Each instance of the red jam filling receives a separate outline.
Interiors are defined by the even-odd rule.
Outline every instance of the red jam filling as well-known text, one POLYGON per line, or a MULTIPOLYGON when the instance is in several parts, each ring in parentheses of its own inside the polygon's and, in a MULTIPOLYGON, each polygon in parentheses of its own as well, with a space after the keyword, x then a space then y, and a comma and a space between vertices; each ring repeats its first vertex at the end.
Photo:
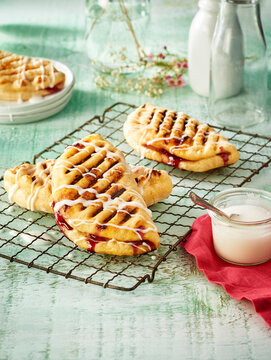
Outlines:
MULTIPOLYGON (((56 220, 56 224, 59 226, 60 230, 64 233, 63 228, 66 228, 68 230, 73 230, 73 229, 66 221, 62 215, 58 212, 54 212, 55 220, 56 220)), ((52 208, 54 209, 55 203, 54 201, 52 204, 52 208)))
POLYGON ((64 227, 68 230, 73 230, 73 228, 68 224, 64 218, 59 212, 55 212, 55 217, 56 223, 59 227, 62 232, 64 227))
POLYGON ((170 153, 164 149, 156 148, 155 146, 151 145, 144 145, 144 147, 162 154, 166 156, 167 158, 167 162, 162 161, 164 164, 169 165, 176 167, 178 167, 180 163, 181 162, 186 160, 170 153))
MULTIPOLYGON (((97 243, 110 241, 111 239, 93 234, 89 234, 87 241, 89 245, 88 251, 93 252, 95 252, 95 248, 97 244, 97 243)), ((59 227, 61 231, 65 234, 65 232, 64 227, 68 230, 73 230, 73 229, 66 221, 62 215, 58 212, 54 212, 56 223, 59 227)), ((145 244, 150 247, 151 250, 155 250, 155 246, 154 245, 151 241, 146 240, 142 240, 138 241, 132 241, 126 242, 133 247, 133 253, 135 256, 138 252, 138 247, 145 244)), ((139 227, 139 228, 137 232, 138 236, 143 239, 144 234, 143 229, 144 231, 144 227, 139 227)), ((53 201, 52 206, 54 210, 54 206, 55 204, 53 201)), ((104 225, 100 226, 102 228, 103 226, 104 225)))
POLYGON ((51 88, 49 87, 46 88, 46 90, 50 95, 55 93, 61 90, 63 86, 62 87, 62 83, 60 83, 51 88))
MULTIPOLYGON (((88 250, 88 251, 93 252, 95 252, 95 248, 98 243, 102 242, 106 242, 110 240, 109 238, 99 236, 94 234, 90 234, 87 239, 88 242, 90 246, 88 250)), ((126 243, 132 246, 134 255, 136 255, 138 252, 138 247, 145 244, 151 248, 151 250, 155 250, 155 246, 154 245, 151 241, 146 240, 143 240, 139 241, 129 241, 126 243)))
POLYGON ((219 154, 218 154, 222 159, 224 163, 224 165, 228 165, 227 164, 229 160, 230 152, 228 152, 224 151, 224 150, 223 146, 220 146, 219 148, 222 152, 219 154))

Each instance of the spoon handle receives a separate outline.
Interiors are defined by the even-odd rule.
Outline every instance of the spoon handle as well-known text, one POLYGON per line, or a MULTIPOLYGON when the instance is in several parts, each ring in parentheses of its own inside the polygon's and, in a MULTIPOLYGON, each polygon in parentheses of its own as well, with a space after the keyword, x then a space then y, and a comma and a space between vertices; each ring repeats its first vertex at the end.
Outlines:
POLYGON ((213 206, 209 203, 194 193, 195 192, 190 191, 189 195, 191 199, 194 203, 198 205, 214 212, 225 218, 226 216, 228 219, 228 216, 223 212, 217 208, 213 206))
POLYGON ((241 221, 234 219, 237 217, 238 219, 239 214, 232 214, 229 216, 219 209, 213 206, 209 203, 194 193, 195 192, 190 191, 189 196, 194 203, 200 206, 212 211, 226 219, 236 224, 249 225, 253 225, 269 223, 271 222, 271 218, 268 218, 263 220, 248 222, 241 221))

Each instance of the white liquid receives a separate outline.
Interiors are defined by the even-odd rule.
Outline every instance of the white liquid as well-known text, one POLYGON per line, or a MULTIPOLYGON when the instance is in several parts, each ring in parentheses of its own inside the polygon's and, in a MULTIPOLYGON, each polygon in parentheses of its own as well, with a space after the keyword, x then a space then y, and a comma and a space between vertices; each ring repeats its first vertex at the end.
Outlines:
MULTIPOLYGON (((243 264, 254 264, 261 263, 271 258, 271 223, 260 225, 239 225, 227 224, 212 216, 212 223, 214 247, 217 255, 224 259, 234 263, 243 264)), ((259 204, 244 204, 238 205, 233 205, 221 210, 229 215, 232 214, 239 214, 233 217, 235 220, 247 222, 253 221, 257 221, 271 218, 271 209, 264 208, 259 204)))
POLYGON ((267 209, 258 205, 246 204, 242 204, 240 205, 232 205, 228 207, 225 209, 220 209, 223 210, 227 215, 231 215, 234 214, 233 219, 239 221, 246 222, 261 221, 266 219, 271 218, 271 209, 267 209))

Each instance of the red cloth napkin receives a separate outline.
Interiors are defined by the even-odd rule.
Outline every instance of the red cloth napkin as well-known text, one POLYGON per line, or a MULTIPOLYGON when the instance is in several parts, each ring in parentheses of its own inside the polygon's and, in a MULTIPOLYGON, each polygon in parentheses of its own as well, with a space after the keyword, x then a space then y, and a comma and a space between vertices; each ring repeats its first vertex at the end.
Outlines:
POLYGON ((253 304, 257 313, 265 320, 267 324, 271 327, 271 260, 259 265, 249 266, 234 265, 226 262, 218 257, 215 252, 212 239, 212 233, 211 220, 209 215, 203 215, 194 221, 192 228, 192 233, 188 236, 186 241, 183 245, 188 252, 196 257, 197 264, 199 269, 204 272, 209 281, 222 285, 228 294, 236 299, 241 300, 245 299, 250 300, 253 304))

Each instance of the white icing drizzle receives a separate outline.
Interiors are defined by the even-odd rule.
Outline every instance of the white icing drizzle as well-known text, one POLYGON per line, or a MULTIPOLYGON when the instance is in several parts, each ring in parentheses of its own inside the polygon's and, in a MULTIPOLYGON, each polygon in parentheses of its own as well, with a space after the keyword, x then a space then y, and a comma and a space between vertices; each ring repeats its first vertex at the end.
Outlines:
POLYGON ((150 140, 145 144, 150 145, 151 145, 156 142, 162 141, 166 141, 174 139, 179 140, 181 141, 182 137, 172 136, 170 137, 161 137, 150 140))
MULTIPOLYGON (((25 76, 26 66, 29 60, 29 58, 24 56, 20 56, 18 62, 18 67, 19 69, 17 75, 18 80, 17 85, 20 89, 21 88, 24 80, 26 80, 26 74, 25 76)), ((21 98, 19 97, 18 101, 20 104, 20 100, 22 102, 21 98)))
MULTIPOLYGON (((151 223, 146 221, 147 224, 148 222, 151 226, 147 228, 143 229, 139 228, 132 228, 128 226, 124 225, 120 225, 112 223, 108 223, 106 224, 109 228, 110 226, 121 230, 122 229, 128 230, 133 232, 138 236, 139 240, 142 240, 140 233, 146 233, 156 231, 156 227, 151 223)), ((73 226, 74 227, 80 226, 80 225, 89 223, 101 226, 106 225, 103 223, 101 223, 95 219, 96 220, 91 219, 87 220, 75 219, 69 219, 69 225, 73 226)))
POLYGON ((144 192, 144 186, 150 181, 152 174, 153 169, 148 169, 150 170, 145 170, 147 173, 148 174, 145 180, 141 185, 141 191, 144 192))
POLYGON ((106 157, 115 160, 122 160, 121 156, 120 155, 109 150, 108 148, 104 147, 100 147, 92 143, 83 141, 84 140, 80 140, 73 143, 72 145, 68 146, 67 146, 66 150, 68 150, 70 148, 74 148, 78 150, 79 151, 89 151, 86 148, 91 146, 94 147, 94 151, 93 154, 100 155, 102 158, 103 156, 102 152, 101 154, 102 149, 104 151, 105 149, 106 153, 106 157), (79 149, 81 148, 76 147, 77 144, 80 144, 84 146, 85 148, 79 149))
MULTIPOLYGON (((33 61, 33 65, 35 66, 39 66, 39 68, 41 72, 41 88, 44 89, 45 87, 44 81, 45 75, 45 69, 43 64, 43 60, 38 58, 34 58, 33 61)), ((36 90, 40 89, 39 88, 38 83, 36 86, 36 90)))
POLYGON ((27 208, 33 211, 36 209, 35 206, 35 202, 38 196, 39 191, 44 187, 45 187, 51 176, 50 172, 48 168, 45 168, 47 169, 42 170, 33 182, 32 181, 31 187, 30 194, 27 199, 27 208), (45 177, 45 181, 44 182, 42 176, 44 173, 48 176, 45 177), (35 184, 39 181, 41 181, 41 185, 38 184, 35 188, 35 184))
POLYGON ((17 102, 18 104, 22 104, 23 102, 22 97, 21 99, 21 95, 19 92, 17 102))
POLYGON ((50 85, 49 84, 50 88, 53 88, 55 84, 55 78, 54 67, 52 63, 50 63, 51 76, 50 85))
POLYGON ((63 205, 72 206, 77 204, 81 204, 85 207, 92 206, 92 205, 96 206, 100 206, 101 201, 104 211, 110 207, 115 207, 119 210, 122 210, 126 205, 137 207, 142 209, 146 211, 151 217, 151 211, 144 206, 141 202, 136 201, 132 201, 128 202, 119 197, 112 199, 111 196, 105 193, 98 193, 96 189, 90 188, 84 189, 76 185, 63 185, 54 190, 56 191, 62 188, 72 188, 76 190, 80 196, 86 192, 92 193, 97 197, 92 200, 87 200, 81 197, 74 200, 65 199, 55 203, 54 209, 57 213, 63 205), (106 200, 101 199, 106 197, 106 200))
POLYGON ((43 233, 43 231, 33 230, 34 231, 30 231, 27 233, 21 233, 20 236, 24 241, 28 243, 32 243, 33 241, 33 245, 41 245, 43 246, 48 245, 48 242, 55 242, 55 240, 53 237, 46 233, 43 233))
MULTIPOLYGON (((87 151, 92 156, 99 155, 103 158, 110 158, 117 161, 117 163, 104 172, 97 182, 107 180, 112 186, 117 185, 133 194, 142 201, 133 200, 128 202, 121 197, 112 198, 109 194, 103 192, 99 193, 96 189, 90 188, 83 188, 77 185, 64 184, 53 190, 54 194, 58 191, 64 188, 77 190, 76 191, 80 197, 73 200, 69 199, 64 199, 55 203, 54 208, 54 212, 58 212, 64 206, 73 206, 79 204, 86 208, 90 206, 102 206, 103 210, 122 212, 143 219, 145 224, 148 224, 149 228, 133 228, 124 224, 118 225, 110 222, 105 224, 107 226, 111 226, 115 228, 129 230, 134 232, 140 240, 143 240, 141 234, 151 231, 157 231, 155 226, 152 222, 147 220, 142 214, 131 214, 125 210, 125 207, 130 206, 144 210, 151 218, 151 211, 144 206, 144 201, 142 197, 136 189, 127 188, 123 185, 112 183, 107 177, 112 171, 119 172, 121 175, 124 171, 116 168, 122 163, 126 164, 125 160, 117 153, 115 153, 107 148, 98 146, 90 142, 81 140, 73 143, 73 145, 67 147, 66 151, 71 148, 75 148, 78 152, 83 151, 87 151), (90 193, 94 195, 94 199, 89 200, 82 197, 83 193, 90 193), (82 148, 78 147, 78 144, 82 144, 82 148)), ((69 218, 68 223, 76 230, 77 227, 84 224, 94 224, 98 226, 105 225, 94 218, 89 219, 69 218)), ((55 166, 61 168, 78 170, 82 175, 89 174, 94 175, 90 172, 94 169, 84 169, 88 171, 84 174, 80 168, 82 164, 76 166, 73 163, 63 159, 63 164, 55 166), (66 167, 66 165, 72 165, 72 167, 66 167)), ((152 250, 149 245, 145 244, 150 250, 152 250)), ((81 240, 86 238, 79 238, 77 242, 81 240)))
POLYGON ((136 151, 141 152, 141 159, 144 159, 145 155, 145 154, 148 150, 149 149, 139 146, 138 148, 142 149, 140 151, 138 150, 136 151))
POLYGON ((13 200, 13 198, 19 187, 19 186, 16 182, 13 186, 12 184, 12 187, 9 189, 8 194, 9 201, 12 202, 13 200))
POLYGON ((42 82, 41 86, 43 90, 45 87, 44 81, 45 75, 45 71, 44 66, 42 60, 41 62, 40 68, 41 72, 41 78, 42 82))
POLYGON ((143 167, 145 166, 135 166, 131 167, 131 171, 134 173, 135 177, 137 172, 140 168, 143 168, 144 174, 141 175, 140 173, 138 176, 139 181, 142 176, 146 176, 145 180, 139 187, 141 194, 145 193, 144 192, 144 187, 146 183, 150 181, 152 175, 153 169, 149 168, 150 169, 143 167), (147 177, 146 175, 147 173, 147 177))
POLYGON ((6 211, 9 213, 11 213, 15 211, 15 207, 14 206, 10 206, 6 211))
MULTIPOLYGON (((65 159, 66 160, 62 160, 64 164, 65 163, 73 166, 70 167, 62 165, 54 165, 55 168, 63 168, 67 170, 73 170, 78 171, 82 174, 85 173, 89 173, 89 169, 83 165, 81 164, 78 166, 74 166, 74 164, 72 162, 65 159), (80 168, 82 167, 84 171, 83 172, 80 168)), ((96 175, 91 173, 89 174, 92 175, 96 178, 96 175)), ((96 170, 100 170, 100 171, 102 170, 98 169, 96 170)))
POLYGON ((146 221, 146 219, 143 215, 139 214, 130 214, 128 211, 121 209, 117 211, 119 212, 123 212, 130 215, 132 217, 136 216, 141 218, 145 221, 152 226, 152 223, 150 221, 146 221))
MULTIPOLYGON (((133 132, 137 132, 141 133, 141 135, 138 143, 134 144, 134 148, 141 154, 141 158, 144 158, 146 153, 148 150, 144 145, 144 141, 147 133, 149 129, 158 130, 150 123, 145 125, 140 122, 130 124, 129 121, 138 115, 133 113, 128 117, 125 129, 125 133, 133 132)), ((157 142, 162 141, 166 141, 174 139, 180 141, 180 144, 175 145, 170 147, 168 151, 172 154, 177 150, 184 150, 192 148, 190 144, 182 143, 182 136, 186 134, 184 134, 180 137, 176 136, 162 137, 152 139, 146 142, 146 145, 151 145, 157 142)), ((212 131, 197 131, 195 135, 190 139, 195 140, 199 136, 204 134, 206 137, 215 132, 212 131)), ((228 144, 228 141, 223 139, 219 135, 218 141, 212 141, 212 144, 221 144, 221 146, 226 146, 222 144, 228 144)), ((207 149, 207 146, 204 144, 194 144, 193 147, 197 147, 199 151, 203 151, 200 149, 207 149)), ((181 112, 176 112, 177 118, 185 116, 185 114, 181 112)), ((162 125, 161 124, 160 129, 167 129, 166 126, 162 125)), ((206 124, 198 123, 198 126, 202 126, 206 124)), ((192 120, 194 118, 189 118, 192 120)))
POLYGON ((18 180, 20 173, 23 169, 23 167, 20 167, 17 171, 15 177, 15 179, 14 183, 11 187, 8 192, 8 197, 10 202, 13 202, 14 196, 19 188, 18 181, 20 180, 18 180))
POLYGON ((23 64, 19 72, 18 73, 19 82, 18 85, 20 87, 22 87, 23 82, 26 78, 25 76, 25 72, 26 64, 23 64))
MULTIPOLYGON (((49 181, 51 181, 51 175, 50 170, 47 166, 47 168, 42 170, 39 174, 36 174, 36 179, 32 182, 30 190, 30 194, 27 197, 26 201, 26 205, 27 209, 34 211, 36 208, 35 203, 38 198, 40 190, 46 186, 49 181), (43 180, 43 174, 45 174, 44 176, 45 180, 43 180)), ((19 181, 21 172, 26 171, 26 172, 28 176, 32 176, 35 172, 36 168, 36 166, 32 166, 28 168, 24 167, 26 166, 21 166, 17 171, 15 177, 14 183, 11 187, 8 192, 9 201, 14 201, 16 192, 20 189, 20 186, 19 181)))

